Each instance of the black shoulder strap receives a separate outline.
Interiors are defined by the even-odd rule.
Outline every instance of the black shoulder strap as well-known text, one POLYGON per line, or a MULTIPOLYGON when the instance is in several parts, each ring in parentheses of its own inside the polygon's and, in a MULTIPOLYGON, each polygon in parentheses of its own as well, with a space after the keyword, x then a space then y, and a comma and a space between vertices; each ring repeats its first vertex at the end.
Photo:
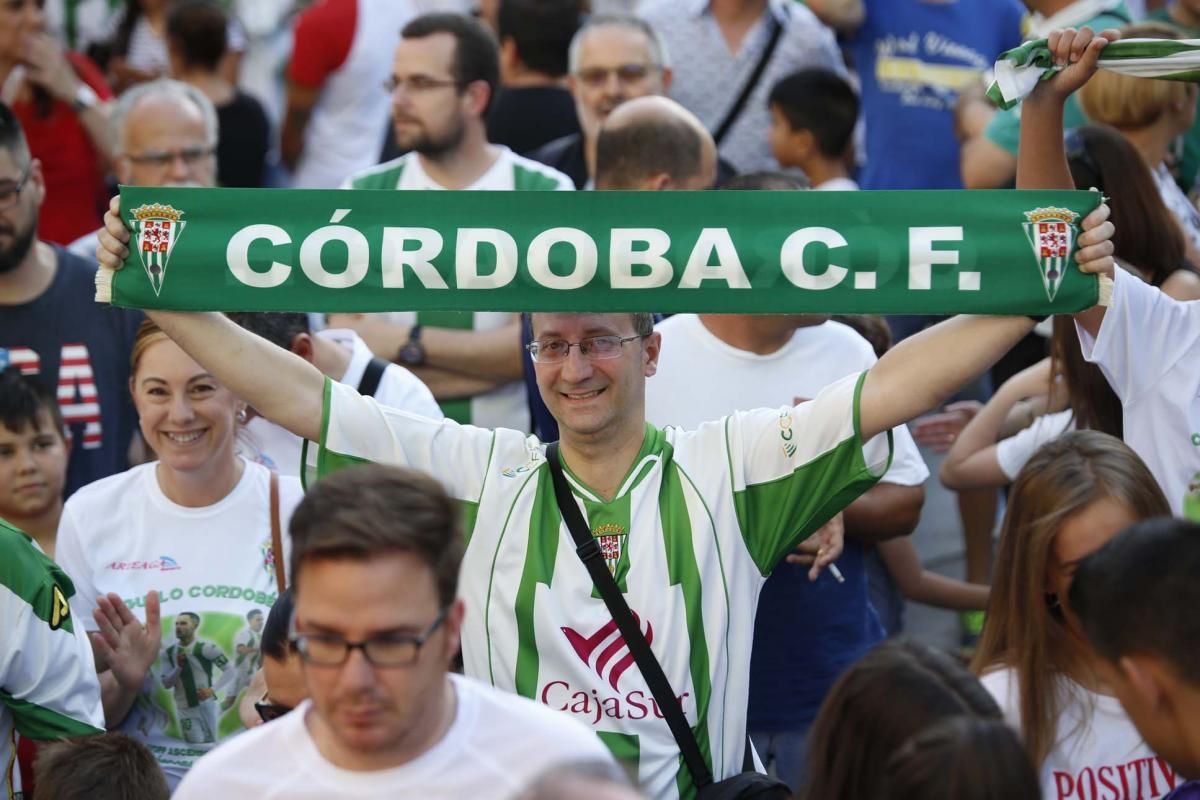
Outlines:
POLYGON ((632 614, 613 576, 606 566, 599 546, 590 531, 572 495, 561 466, 557 443, 550 443, 546 452, 559 510, 577 546, 576 551, 590 575, 664 716, 697 788, 713 784, 713 777, 700 752, 698 744, 671 686, 632 614))
POLYGON ((783 27, 768 4, 767 14, 771 25, 770 36, 757 64, 747 80, 738 96, 713 135, 716 145, 720 144, 734 124, 759 81, 771 58, 782 34, 783 27))
POLYGON ((387 362, 377 357, 372 357, 370 361, 365 368, 357 388, 360 394, 366 396, 374 396, 380 384, 384 372, 389 365, 387 362))

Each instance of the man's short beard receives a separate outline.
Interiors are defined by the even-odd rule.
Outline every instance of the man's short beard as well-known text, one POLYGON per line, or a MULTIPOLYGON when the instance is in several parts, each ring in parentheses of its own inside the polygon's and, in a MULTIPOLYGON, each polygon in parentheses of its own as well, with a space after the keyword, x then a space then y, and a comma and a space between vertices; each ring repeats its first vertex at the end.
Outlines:
POLYGON ((12 244, 6 248, 0 248, 0 274, 8 273, 18 268, 27 256, 34 242, 36 235, 37 222, 35 217, 25 230, 15 232, 12 244))
POLYGON ((443 137, 436 140, 427 134, 423 134, 414 140, 410 149, 434 161, 443 160, 447 155, 454 154, 461 146, 466 134, 466 124, 460 121, 458 125, 443 137))

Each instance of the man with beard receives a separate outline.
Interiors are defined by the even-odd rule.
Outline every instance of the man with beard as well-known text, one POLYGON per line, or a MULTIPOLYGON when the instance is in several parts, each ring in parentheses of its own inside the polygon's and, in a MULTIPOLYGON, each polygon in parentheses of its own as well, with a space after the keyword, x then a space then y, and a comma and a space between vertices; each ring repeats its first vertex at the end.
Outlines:
MULTIPOLYGON (((160 79, 130 88, 117 101, 112 119, 112 126, 117 148, 114 167, 118 184, 141 186, 192 186, 211 187, 216 185, 216 149, 218 141, 218 118, 213 104, 203 92, 188 84, 170 79, 160 79)), ((96 252, 96 233, 92 232, 74 241, 69 247, 70 252, 91 260, 96 252)))
MULTIPOLYGON (((351 176, 346 188, 382 190, 573 190, 573 184, 566 175, 487 141, 486 117, 499 81, 499 48, 489 31, 478 21, 461 15, 436 13, 420 16, 403 28, 387 87, 391 90, 395 140, 406 155, 351 176)), ((330 325, 355 329, 377 355, 407 366, 430 388, 447 418, 483 427, 501 426, 529 431, 529 409, 524 385, 520 318, 510 313, 396 312, 377 315, 330 315, 330 325)))
POLYGON ((71 254, 56 245, 35 239, 46 190, 42 162, 32 158, 19 122, 7 106, 0 104, 0 368, 17 367, 25 375, 35 375, 55 390, 71 444, 66 495, 85 484, 125 469, 135 421, 128 389, 130 349, 141 313, 115 309, 97 309, 93 300, 95 263, 71 254))

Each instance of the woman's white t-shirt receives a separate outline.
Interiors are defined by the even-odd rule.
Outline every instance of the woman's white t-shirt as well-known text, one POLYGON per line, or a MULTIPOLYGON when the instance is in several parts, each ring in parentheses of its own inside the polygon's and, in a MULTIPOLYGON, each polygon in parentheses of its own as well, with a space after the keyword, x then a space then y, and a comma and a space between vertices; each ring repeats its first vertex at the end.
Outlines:
MULTIPOLYGON (((1060 681, 1062 696, 1056 740, 1039 771, 1044 800, 1102 800, 1106 798, 1153 800, 1164 797, 1182 781, 1166 761, 1156 755, 1145 743, 1115 697, 1096 694, 1065 678, 1060 681)), ((1021 728, 1018 688, 1015 671, 1005 668, 986 673, 980 680, 1003 711, 1006 722, 1019 733, 1021 728)))
POLYGON ((1009 481, 1013 481, 1025 464, 1042 445, 1057 438, 1074 427, 1073 411, 1069 410, 1047 414, 1037 417, 1030 426, 997 443, 995 455, 1001 470, 1009 481))
MULTIPOLYGON (((242 729, 233 696, 244 687, 237 679, 235 638, 248 627, 248 613, 256 609, 265 615, 276 599, 275 562, 271 541, 269 470, 246 461, 243 476, 227 496, 211 506, 190 509, 170 501, 160 488, 152 462, 82 487, 65 504, 57 537, 56 558, 76 586, 71 610, 89 632, 98 629, 93 617, 98 595, 116 592, 143 622, 145 595, 154 589, 160 595, 163 633, 160 656, 147 675, 142 692, 120 728, 151 748, 173 788, 194 761, 222 740, 242 729), (195 632, 176 631, 194 624, 193 614, 200 619, 195 632)), ((297 478, 280 478, 280 525, 284 532, 302 491, 297 478)), ((291 549, 286 532, 283 538, 284 564, 291 549)))

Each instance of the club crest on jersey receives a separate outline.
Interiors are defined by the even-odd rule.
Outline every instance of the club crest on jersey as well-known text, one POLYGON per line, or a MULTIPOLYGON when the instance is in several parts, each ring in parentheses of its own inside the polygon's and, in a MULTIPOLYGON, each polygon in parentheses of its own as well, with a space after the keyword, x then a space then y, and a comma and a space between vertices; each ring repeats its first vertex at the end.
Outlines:
POLYGON ((170 206, 156 203, 141 206, 132 210, 135 247, 156 296, 160 295, 169 258, 186 224, 181 218, 184 212, 177 210, 170 206))
POLYGON ((627 533, 623 527, 614 523, 605 523, 593 532, 606 564, 611 574, 616 575, 617 566, 620 560, 624 545, 627 538, 627 533))
POLYGON ((1024 212, 1027 220, 1022 226, 1033 251, 1048 300, 1053 301, 1062 282, 1077 235, 1077 227, 1074 223, 1079 215, 1065 208, 1046 207, 1024 212))

